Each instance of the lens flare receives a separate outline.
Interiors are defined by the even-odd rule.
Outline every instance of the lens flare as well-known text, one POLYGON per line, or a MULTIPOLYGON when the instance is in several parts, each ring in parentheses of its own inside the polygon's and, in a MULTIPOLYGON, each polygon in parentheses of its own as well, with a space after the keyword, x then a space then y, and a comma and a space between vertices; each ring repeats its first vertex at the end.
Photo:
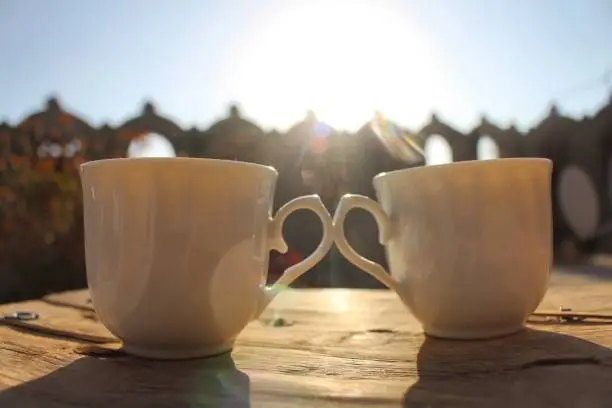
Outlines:
POLYGON ((415 141, 413 136, 390 121, 380 112, 376 112, 374 117, 369 124, 371 128, 381 141, 388 151, 393 157, 409 164, 414 164, 423 163, 425 159, 425 155, 423 151, 415 141))

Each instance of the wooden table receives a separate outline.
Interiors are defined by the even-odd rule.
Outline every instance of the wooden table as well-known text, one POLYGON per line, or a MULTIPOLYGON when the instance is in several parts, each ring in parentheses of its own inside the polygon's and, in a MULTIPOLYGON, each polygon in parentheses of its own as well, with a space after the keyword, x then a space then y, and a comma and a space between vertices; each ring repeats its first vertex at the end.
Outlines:
MULTIPOLYGON (((40 312, 40 319, 23 323, 24 329, 0 324, 0 403, 0 407, 217 407, 400 407, 604 407, 612 407, 612 325, 585 322, 531 324, 529 329, 516 335, 490 341, 447 341, 425 338, 416 322, 393 293, 384 290, 302 289, 284 292, 273 302, 261 321, 251 323, 242 334, 232 354, 208 359, 177 362, 159 362, 136 359, 122 354, 112 337, 95 318, 87 301, 87 293, 82 291, 53 295, 41 300, 0 306, 0 314, 23 310, 40 312), (275 317, 285 319, 287 326, 275 327, 265 323, 275 317)), ((541 309, 556 310, 561 306, 578 311, 612 312, 612 277, 580 275, 556 270, 541 309)))

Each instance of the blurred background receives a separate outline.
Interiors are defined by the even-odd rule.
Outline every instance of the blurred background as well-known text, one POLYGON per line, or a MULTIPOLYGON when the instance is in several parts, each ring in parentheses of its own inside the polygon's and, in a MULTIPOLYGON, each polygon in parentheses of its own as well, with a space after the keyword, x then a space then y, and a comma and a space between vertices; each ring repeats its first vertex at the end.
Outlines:
MULTIPOLYGON (((612 249, 612 4, 609 0, 558 1, 546 0, 308 0, 175 0, 109 0, 102 2, 67 0, 5 0, 0 3, 0 303, 41 296, 45 293, 85 286, 81 195, 77 167, 84 161, 113 157, 182 156, 239 160, 275 166, 280 174, 274 209, 296 196, 318 192, 331 212, 343 193, 351 192, 374 196, 371 178, 383 171, 433 164, 510 157, 544 157, 554 160, 553 195, 555 262, 607 267, 612 249)), ((306 257, 320 241, 321 227, 315 215, 301 212, 292 216, 284 227, 290 253, 272 253, 268 280, 273 281, 286 267, 306 257)), ((381 287, 373 279, 351 266, 334 249, 316 269, 301 278, 297 287, 381 287)), ((346 233, 358 252, 385 265, 384 252, 377 242, 376 224, 367 213, 356 210, 347 218, 346 233)))

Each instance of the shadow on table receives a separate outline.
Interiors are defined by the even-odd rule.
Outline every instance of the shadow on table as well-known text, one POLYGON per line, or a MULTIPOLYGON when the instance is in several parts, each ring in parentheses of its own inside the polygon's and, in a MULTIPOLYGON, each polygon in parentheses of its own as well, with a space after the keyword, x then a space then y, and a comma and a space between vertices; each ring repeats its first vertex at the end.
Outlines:
POLYGON ((205 359, 175 362, 151 361, 132 358, 127 356, 103 359, 95 357, 84 357, 43 377, 0 392, 0 407, 62 407, 66 406, 93 407, 141 407, 145 408, 166 407, 183 407, 246 408, 250 407, 250 381, 248 376, 237 369, 229 353, 205 359))
POLYGON ((487 341, 457 341, 426 338, 417 356, 418 381, 405 393, 403 406, 408 407, 567 407, 609 407, 612 400, 612 350, 587 341, 566 335, 529 329, 513 336, 487 341))

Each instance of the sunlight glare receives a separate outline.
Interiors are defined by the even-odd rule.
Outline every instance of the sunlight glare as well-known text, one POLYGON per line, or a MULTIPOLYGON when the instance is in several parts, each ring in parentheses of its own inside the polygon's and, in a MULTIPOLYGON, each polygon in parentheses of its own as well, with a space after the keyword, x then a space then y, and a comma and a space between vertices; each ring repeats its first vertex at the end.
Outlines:
POLYGON ((128 147, 127 153, 128 157, 175 157, 176 153, 171 143, 164 137, 155 133, 151 133, 141 139, 133 140, 128 147))
POLYGON ((417 28, 402 11, 397 2, 383 0, 373 1, 314 1, 282 6, 273 15, 263 19, 251 38, 245 39, 243 48, 237 51, 236 63, 228 71, 226 86, 230 94, 243 102, 255 116, 260 117, 265 121, 290 126, 296 116, 309 109, 314 109, 317 115, 337 127, 351 131, 359 127, 378 109, 391 116, 422 119, 436 102, 444 97, 444 77, 432 50, 417 28))
POLYGON ((480 160, 487 160, 496 159, 500 157, 499 147, 493 138, 489 136, 485 135, 478 139, 477 146, 477 158, 480 160))
POLYGON ((370 123, 370 126, 374 132, 380 139, 388 150, 389 153, 397 159, 409 164, 414 164, 422 162, 425 154, 415 141, 413 136, 389 120, 380 112, 376 112, 375 116, 370 123))
POLYGON ((447 141, 443 136, 439 135, 432 135, 427 138, 425 145, 425 149, 426 165, 435 165, 451 163, 453 162, 453 156, 452 149, 447 141))
POLYGON ((347 291, 335 291, 330 297, 331 304, 334 311, 339 312, 344 312, 350 310, 351 305, 350 302, 351 297, 347 291))

